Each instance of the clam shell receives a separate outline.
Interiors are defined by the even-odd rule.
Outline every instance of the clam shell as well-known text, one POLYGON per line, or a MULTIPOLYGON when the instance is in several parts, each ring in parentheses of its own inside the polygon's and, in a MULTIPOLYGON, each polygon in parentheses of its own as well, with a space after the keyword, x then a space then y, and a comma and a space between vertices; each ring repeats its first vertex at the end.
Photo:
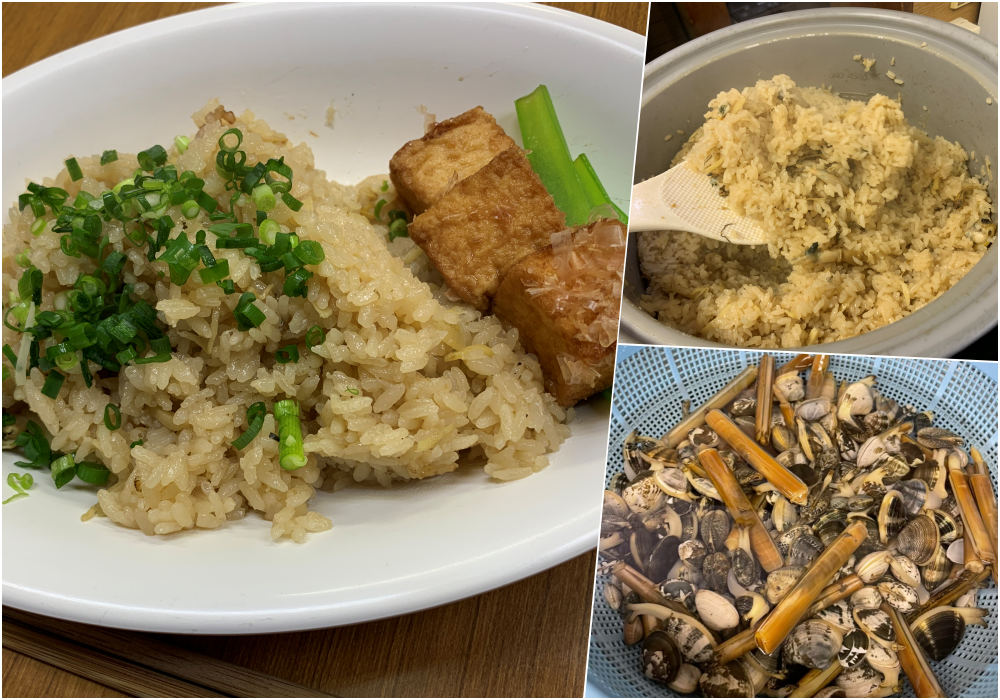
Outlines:
POLYGON ((656 480, 651 477, 646 477, 635 481, 623 490, 622 497, 631 512, 642 514, 654 510, 661 505, 665 494, 658 485, 656 480))
POLYGON ((604 515, 610 517, 615 517, 619 519, 626 519, 630 513, 629 507, 625 500, 617 493, 607 489, 604 493, 603 510, 604 515))
POLYGON ((964 565, 964 538, 959 538, 948 545, 946 552, 947 558, 953 563, 964 565))
POLYGON ((950 515, 942 510, 931 510, 928 514, 932 517, 938 529, 939 535, 939 543, 943 546, 947 546, 959 536, 959 526, 956 520, 950 515))
POLYGON ((796 373, 790 372, 778 376, 774 381, 774 385, 782 392, 789 403, 800 401, 804 396, 804 383, 801 377, 796 373))
POLYGON ((620 611, 622 608, 624 597, 621 587, 614 583, 609 581, 604 584, 603 593, 605 600, 610 608, 615 611, 620 611))
POLYGON ((911 479, 895 483, 894 488, 901 496, 903 505, 907 515, 912 516, 917 514, 923 507, 927 499, 929 489, 927 484, 923 481, 919 479, 911 479))
POLYGON ((633 615, 625 621, 623 632, 623 639, 627 646, 633 646, 643 641, 644 633, 644 629, 641 615, 633 615))
POLYGON ((872 640, 888 648, 896 647, 896 634, 889 616, 884 611, 865 608, 858 608, 853 611, 853 615, 858 626, 867 633, 872 640))
POLYGON ((824 548, 830 546, 847 527, 846 518, 846 513, 842 513, 838 511, 830 511, 818 520, 814 527, 817 536, 824 546, 824 548))
POLYGON ((671 570, 679 559, 678 551, 679 541, 678 537, 666 536, 654 545, 645 566, 645 575, 656 584, 667 579, 671 570))
POLYGON ((844 633, 856 627, 850 608, 847 603, 843 601, 839 601, 819 611, 816 615, 816 617, 844 633))
POLYGON ((862 660, 857 666, 845 670, 838 675, 835 681, 836 685, 844 691, 848 698, 864 698, 873 697, 880 687, 882 682, 882 676, 862 660))
POLYGON ((694 445, 696 449, 713 448, 719 445, 720 441, 718 434, 711 428, 706 425, 702 425, 691 430, 688 435, 690 442, 694 445))
POLYGON ((679 536, 682 541, 693 539, 698 536, 698 518, 693 509, 680 515, 681 527, 681 533, 679 536))
POLYGON ((701 569, 705 558, 708 552, 706 545, 701 540, 693 539, 681 541, 678 547, 678 554, 681 560, 696 569, 701 569))
POLYGON ((948 579, 951 571, 952 565, 948 557, 943 548, 939 546, 931 559, 921 570, 923 586, 929 591, 933 591, 948 579))
POLYGON ((714 510, 705 514, 702 518, 700 523, 701 537, 708 549, 709 553, 717 552, 725 549, 725 541, 729 534, 730 530, 730 520, 728 514, 722 510, 714 510))
POLYGON ((619 472, 612 477, 609 487, 609 490, 619 496, 630 483, 629 476, 622 472, 619 472))
POLYGON ((667 683, 668 687, 676 692, 683 694, 689 694, 693 693, 697 690, 701 672, 697 667, 687 663, 683 663, 673 680, 667 683))
POLYGON ((943 660, 955 650, 964 637, 966 624, 964 619, 958 614, 949 609, 934 610, 930 616, 922 616, 912 627, 914 639, 928 658, 938 661, 943 660))
POLYGON ((782 555, 787 556, 790 550, 792 543, 799 537, 812 535, 812 528, 808 525, 800 524, 791 527, 781 534, 776 541, 776 545, 779 551, 782 555))
POLYGON ((851 595, 849 601, 853 609, 878 609, 881 605, 883 600, 881 594, 875 586, 865 586, 860 589, 851 595))
POLYGON ((817 692, 813 697, 818 698, 847 698, 846 693, 840 688, 828 686, 817 692))
POLYGON ((871 583, 882 577, 889 568, 890 561, 890 557, 885 551, 878 551, 867 555, 858 562, 855 567, 855 572, 864 583, 871 583))
POLYGON ((813 399, 804 400, 797 404, 795 410, 795 415, 805 421, 810 422, 818 421, 829 413, 832 408, 832 404, 830 400, 822 397, 818 397, 813 399))
POLYGON ((642 663, 644 674, 649 679, 663 683, 667 683, 673 680, 681 667, 682 661, 681 655, 676 643, 668 634, 660 630, 654 630, 644 639, 642 647, 642 663))
POLYGON ((783 655, 786 662, 790 664, 795 664, 815 669, 826 669, 837 659, 843 642, 843 638, 840 632, 825 622, 815 619, 811 619, 796 626, 786 639, 783 645, 783 655))
POLYGON ((913 612, 918 609, 919 605, 918 598, 916 590, 907 584, 896 581, 883 581, 878 584, 878 590, 888 604, 903 614, 908 614, 913 612))
POLYGON ((769 602, 773 605, 777 604, 781 600, 792 590, 805 571, 805 568, 797 566, 787 566, 778 569, 772 572, 768 575, 765 587, 765 596, 769 602))
POLYGON ((779 495, 773 505, 771 512, 771 517, 775 527, 779 532, 783 532, 792 526, 797 522, 797 510, 795 505, 790 502, 783 496, 779 495))
POLYGON ((658 487, 665 493, 671 496, 683 498, 688 497, 688 485, 686 477, 681 469, 671 467, 662 469, 657 471, 652 478, 658 487))
POLYGON ((657 544, 656 538, 652 533, 645 529, 637 529, 632 531, 629 542, 630 546, 630 552, 633 560, 642 573, 647 573, 647 566, 649 558, 654 548, 657 544))
POLYGON ((917 566, 906 556, 900 554, 892 557, 890 561, 890 569, 897 580, 911 587, 917 587, 920 583, 920 572, 917 566))
POLYGON ((916 438, 918 443, 930 449, 943 449, 951 447, 961 447, 964 443, 964 439, 955 433, 945 428, 935 427, 925 427, 917 431, 916 438))
POLYGON ((701 676, 699 680, 699 686, 704 697, 727 698, 749 698, 754 697, 754 688, 748 669, 740 660, 735 660, 723 665, 715 664, 708 668, 701 676))
POLYGON ((723 552, 716 552, 707 556, 704 561, 702 572, 705 579, 705 585, 709 588, 717 592, 722 593, 728 591, 728 577, 730 569, 730 561, 723 552))
POLYGON ((726 597, 710 590, 702 589, 695 594, 695 604, 700 618, 707 628, 714 630, 727 630, 739 626, 740 616, 734 604, 726 597))
POLYGON ((873 498, 866 494, 861 494, 848 498, 847 505, 848 510, 855 512, 864 512, 871 508, 875 502, 873 498))
POLYGON ((894 489, 887 492, 880 505, 878 516, 879 535, 881 542, 886 543, 900 532, 907 522, 906 513, 902 495, 894 489))
POLYGON ((661 621, 661 629, 673 639, 686 662, 697 665, 707 664, 712 662, 715 658, 714 641, 689 621, 680 616, 671 616, 661 621))
POLYGON ((939 543, 939 535, 937 527, 933 519, 926 515, 921 514, 909 521, 898 534, 896 538, 896 545, 899 551, 919 566, 927 564, 934 555, 939 543))
POLYGON ((661 594, 666 598, 682 603, 692 613, 696 613, 695 596, 697 589, 691 582, 679 579, 671 579, 661 583, 658 587, 661 594))
POLYGON ((780 453, 798 446, 798 442, 796 432, 790 428, 782 424, 775 424, 771 430, 771 443, 776 452, 780 453))
POLYGON ((870 642, 867 634, 862 630, 855 628, 844 635, 841 648, 838 657, 839 663, 846 669, 850 669, 855 667, 863 661, 868 651, 870 642))
POLYGON ((754 416, 756 411, 756 397, 739 397, 731 403, 728 413, 733 417, 747 417, 754 416))
POLYGON ((760 567, 755 557, 750 553, 738 548, 733 553, 731 565, 735 577, 738 583, 743 587, 748 588, 759 582, 761 573, 760 567))

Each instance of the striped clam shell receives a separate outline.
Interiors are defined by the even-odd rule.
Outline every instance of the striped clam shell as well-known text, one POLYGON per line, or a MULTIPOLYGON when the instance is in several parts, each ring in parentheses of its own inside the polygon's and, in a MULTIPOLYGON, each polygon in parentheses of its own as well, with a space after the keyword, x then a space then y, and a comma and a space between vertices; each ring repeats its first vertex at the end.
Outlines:
POLYGON ((840 652, 838 654, 839 663, 846 669, 850 669, 855 667, 863 661, 868 651, 870 643, 868 635, 863 631, 859 629, 853 629, 844 636, 840 652))

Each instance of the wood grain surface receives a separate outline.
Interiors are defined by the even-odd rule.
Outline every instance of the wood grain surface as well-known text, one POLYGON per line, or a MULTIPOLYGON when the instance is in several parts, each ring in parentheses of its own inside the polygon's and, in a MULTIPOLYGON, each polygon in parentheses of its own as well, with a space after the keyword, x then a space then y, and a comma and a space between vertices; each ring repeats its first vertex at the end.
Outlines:
MULTIPOLYGON (((247 695, 274 696, 284 687, 290 697, 297 686, 336 696, 581 696, 583 691, 590 621, 590 603, 596 554, 591 552, 532 577, 491 592, 436 609, 365 624, 307 632, 252 636, 174 636, 116 631, 53 620, 4 608, 2 691, 5 697, 126 697, 130 695, 247 695)), ((138 24, 210 6, 215 3, 2 3, 3 76, 66 49, 138 24)), ((612 23, 646 35, 648 3, 545 3, 612 23)))

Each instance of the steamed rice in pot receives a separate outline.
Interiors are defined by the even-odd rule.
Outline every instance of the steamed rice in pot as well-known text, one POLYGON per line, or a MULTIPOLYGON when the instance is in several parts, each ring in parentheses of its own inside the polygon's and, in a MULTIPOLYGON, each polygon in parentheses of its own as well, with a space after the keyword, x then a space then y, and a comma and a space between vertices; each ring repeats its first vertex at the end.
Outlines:
MULTIPOLYGON (((280 276, 265 273, 239 249, 213 250, 218 259, 227 258, 238 294, 228 295, 194 275, 182 286, 171 284, 162 261, 151 262, 125 238, 119 221, 104 224, 113 248, 128 255, 122 280, 159 312, 174 350, 165 363, 124 366, 119 376, 97 376, 88 389, 77 366, 54 401, 40 393, 44 379, 36 367, 18 387, 13 377, 4 382, 3 409, 25 402, 53 436, 51 449, 104 463, 114 475, 98 495, 99 511, 115 522, 152 536, 195 527, 217 528, 254 510, 272 522, 271 537, 304 541, 307 532, 328 530, 332 521, 307 508, 317 489, 336 490, 352 482, 392 483, 447 473, 468 462, 478 462, 496 480, 520 479, 547 466, 547 457, 568 435, 567 414, 543 388, 539 363, 521 349, 516 328, 505 330, 496 318, 445 300, 424 255, 407 237, 388 242, 388 229, 371 214, 377 198, 395 206, 395 191, 382 191, 387 176, 370 177, 353 188, 328 181, 305 144, 295 145, 247 111, 236 118, 213 102, 193 116, 200 131, 183 154, 171 147, 168 161, 205 179, 205 192, 225 202, 230 197, 214 168, 219 138, 230 127, 241 129, 248 165, 283 156, 296 174, 291 194, 305 204, 297 214, 280 202, 268 215, 303 238, 321 242, 325 255, 309 284, 307 299, 282 296, 280 276), (279 467, 274 416, 268 412, 263 428, 243 452, 230 444, 247 427, 246 408, 255 401, 294 398, 300 403, 307 464, 292 472, 279 467), (267 318, 259 327, 239 332, 232 313, 240 291, 254 291, 267 318), (273 353, 291 342, 301 348, 299 361, 277 365, 273 353), (121 405, 122 428, 111 432, 103 422, 107 403, 121 405), (324 344, 307 350, 303 338, 314 324, 326 331, 324 344)), ((16 295, 21 268, 13 260, 22 250, 45 277, 41 309, 52 309, 55 295, 94 267, 93 260, 64 255, 59 236, 48 230, 36 237, 28 231, 34 216, 14 206, 3 230, 3 288, 16 295)), ((139 165, 135 156, 121 155, 116 162, 100 166, 98 157, 77 158, 85 177, 74 183, 65 170, 44 184, 97 195, 131 175, 139 165)), ((174 206, 169 213, 190 236, 211 224, 204 212, 187 221, 174 206)), ((251 200, 240 206, 241 221, 253 220, 255 207, 251 200)), ((21 335, 5 327, 3 340, 17 349, 21 335)))
POLYGON ((846 100, 825 89, 797 87, 788 76, 780 75, 745 89, 725 91, 709 104, 705 124, 694 133, 673 161, 710 175, 726 195, 728 208, 759 220, 771 237, 766 247, 728 244, 683 232, 642 232, 638 240, 641 269, 650 282, 639 304, 657 319, 685 333, 730 345, 753 347, 796 347, 848 338, 883 326, 918 310, 954 285, 982 258, 995 236, 993 209, 986 188, 991 174, 985 164, 977 175, 969 173, 969 155, 959 144, 931 137, 906 121, 899 101, 877 94, 866 103, 846 100))

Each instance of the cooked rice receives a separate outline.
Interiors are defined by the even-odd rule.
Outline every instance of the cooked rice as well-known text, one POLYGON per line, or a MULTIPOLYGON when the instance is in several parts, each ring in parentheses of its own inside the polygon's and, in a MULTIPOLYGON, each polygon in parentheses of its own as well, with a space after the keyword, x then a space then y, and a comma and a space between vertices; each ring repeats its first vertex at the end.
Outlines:
MULTIPOLYGON (((483 463, 486 473, 497 480, 519 479, 547 466, 547 457, 570 433, 564 422, 573 416, 543 390, 538 360, 521 349, 516 329, 505 330, 496 318, 445 300, 424 255, 408 238, 388 242, 388 228, 373 219, 375 200, 388 199, 387 209, 398 208, 394 190, 380 191, 388 176, 372 176, 353 188, 328 181, 305 144, 295 145, 247 111, 230 124, 215 100, 193 116, 199 131, 183 156, 171 147, 169 161, 205 180, 205 192, 229 202, 214 164, 220 135, 233 125, 243 132, 248 165, 283 156, 294 172, 293 195, 305 204, 297 214, 280 204, 268 215, 299 235, 322 243, 326 258, 315 270, 306 300, 267 293, 281 287, 281 273, 262 274, 256 262, 236 249, 213 251, 228 260, 238 294, 226 296, 218 285, 201 285, 196 274, 180 288, 161 276, 166 267, 125 242, 120 223, 104 224, 114 248, 129 256, 122 279, 159 311, 175 351, 167 363, 128 366, 117 376, 98 378, 88 389, 76 367, 54 401, 40 394, 44 376, 35 368, 21 388, 12 377, 4 383, 3 408, 28 406, 53 436, 52 449, 103 461, 113 473, 109 486, 98 491, 100 510, 115 522, 153 536, 193 528, 217 528, 254 510, 271 522, 271 537, 304 541, 306 533, 330 529, 332 521, 307 508, 317 489, 336 490, 353 482, 392 483, 447 473, 466 463, 483 463), (229 443, 246 428, 246 407, 260 399, 296 398, 301 406, 308 464, 295 472, 280 469, 273 414, 268 414, 261 432, 240 455, 229 443), (231 311, 243 290, 262 298, 266 321, 244 333, 238 330, 231 311), (309 352, 303 343, 306 330, 317 323, 326 329, 326 343, 309 352), (108 402, 120 405, 123 423, 117 432, 106 429, 102 415, 108 402), (276 365, 273 352, 289 343, 300 344, 300 361, 276 365)), ((13 257, 30 245, 29 260, 45 274, 42 309, 52 309, 54 295, 94 268, 93 260, 64 256, 55 233, 31 236, 32 210, 13 207, 3 231, 3 288, 16 293, 20 270, 13 257)), ((118 161, 101 167, 98 156, 77 158, 85 179, 73 183, 65 170, 43 183, 67 189, 71 200, 81 189, 96 195, 131 175, 138 165, 135 155, 120 155, 118 161)), ((176 206, 167 213, 191 234, 211 225, 204 213, 187 222, 176 206)), ((19 348, 20 335, 5 327, 2 341, 19 348)), ((250 200, 240 207, 242 220, 252 220, 256 209, 250 200)))
POLYGON ((728 192, 727 207, 761 221, 772 234, 767 246, 738 246, 682 232, 641 232, 638 243, 641 269, 650 282, 640 306, 664 323, 689 334, 731 345, 753 347, 796 347, 848 338, 883 326, 918 310, 954 285, 980 260, 995 237, 986 170, 978 179, 969 173, 965 149, 939 136, 933 139, 907 123, 899 102, 878 94, 865 103, 843 99, 824 89, 798 88, 788 76, 780 75, 745 89, 725 91, 710 103, 705 122, 673 160, 710 174, 728 192), (816 260, 823 255, 843 260, 837 263, 816 260))

